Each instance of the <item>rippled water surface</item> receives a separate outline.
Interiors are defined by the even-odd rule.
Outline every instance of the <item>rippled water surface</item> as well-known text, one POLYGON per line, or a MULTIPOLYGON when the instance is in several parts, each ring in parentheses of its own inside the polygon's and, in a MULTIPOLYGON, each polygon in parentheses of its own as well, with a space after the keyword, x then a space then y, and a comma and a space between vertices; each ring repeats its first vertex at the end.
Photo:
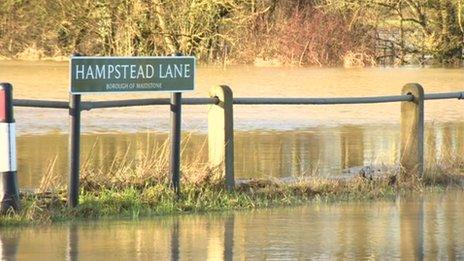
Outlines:
MULTIPOLYGON (((192 215, 173 217, 159 217, 148 220, 111 221, 65 224, 50 226, 2 229, 0 235, 0 258, 8 260, 113 260, 118 259, 193 260, 241 260, 360 259, 464 259, 464 193, 460 190, 437 194, 403 196, 381 202, 341 203, 313 203, 300 207, 206 215, 192 215)), ((275 177, 309 175, 342 176, 347 168, 372 164, 395 165, 398 161, 400 103, 389 104, 322 106, 234 106, 235 144, 235 167, 237 177, 275 177)), ((423 85, 426 92, 464 91, 464 69, 379 68, 357 69, 297 68, 266 68, 235 66, 225 70, 200 66, 197 77, 197 89, 183 97, 207 97, 209 87, 227 83, 233 90, 235 97, 326 97, 392 95, 399 94, 403 85, 409 82, 417 82, 423 85)), ((131 158, 132 168, 136 168, 150 150, 162 148, 167 136, 169 117, 167 105, 143 107, 95 110, 82 113, 82 163, 107 172, 114 158, 131 158)), ((18 174, 21 188, 36 188, 45 172, 56 171, 65 181, 67 170, 67 141, 68 119, 66 110, 15 108, 18 133, 18 174)), ((0 61, 0 81, 13 82, 15 99, 68 100, 68 63, 36 63, 0 61)), ((426 162, 442 162, 456 155, 464 155, 464 101, 426 101, 426 162)), ((184 132, 183 162, 207 163, 207 120, 208 106, 184 106, 182 120, 184 132)), ((164 97, 168 94, 150 93, 144 94, 97 95, 84 96, 83 100, 101 100, 164 97)))
MULTIPOLYGON (((372 164, 395 165, 398 161, 400 103, 370 105, 302 106, 234 106, 235 146, 235 167, 238 177, 273 177, 309 175, 340 176, 348 168, 372 164)), ((393 95, 399 94, 403 85, 409 82, 420 82, 428 92, 464 91, 464 69, 414 68, 378 68, 356 69, 328 68, 267 68, 240 66, 233 66, 225 70, 209 67, 198 68, 197 88, 194 92, 186 93, 184 97, 207 97, 209 88, 214 85, 227 84, 233 89, 235 97, 320 97, 393 95)), ((160 146, 166 139, 169 126, 169 108, 165 106, 140 107, 86 111, 82 113, 83 148, 82 155, 94 168, 108 171, 115 156, 127 155, 132 158, 143 158, 148 148, 160 146)), ((18 133, 18 143, 19 179, 22 187, 32 188, 36 186, 55 158, 54 171, 59 172, 64 180, 67 166, 67 143, 68 119, 66 110, 15 108, 18 133)), ((14 98, 31 99, 68 100, 68 63, 32 63, 12 61, 0 61, 0 81, 8 81, 14 84, 14 98)), ((464 148, 464 102, 456 100, 426 101, 426 152, 428 160, 441 160, 457 154, 462 155, 464 148)), ((183 159, 189 161, 207 162, 207 115, 209 106, 184 106, 182 120, 186 139, 183 159)), ((125 94, 114 95, 85 95, 83 100, 101 100, 158 97, 168 97, 166 93, 125 94)))
POLYGON ((37 227, 2 230, 0 236, 0 257, 7 260, 142 260, 148 259, 163 260, 299 260, 307 259, 324 260, 342 259, 357 260, 363 259, 442 260, 459 260, 464 258, 464 211, 462 207, 464 196, 463 191, 452 191, 441 194, 429 193, 421 196, 415 195, 398 197, 390 201, 347 203, 313 203, 299 207, 205 215, 191 215, 175 217, 161 217, 148 220, 95 222, 67 224, 48 227, 37 227))
MULTIPOLYGON (((464 90, 464 69, 412 68, 376 68, 354 69, 332 68, 274 68, 235 66, 223 70, 211 67, 199 67, 197 75, 197 90, 187 93, 183 97, 207 97, 211 85, 226 84, 232 88, 235 97, 321 97, 395 95, 400 94, 402 86, 409 82, 417 82, 423 85, 426 92, 437 92, 460 91, 464 90)), ((300 106, 234 106, 235 129, 244 130, 290 130, 320 126, 359 125, 363 126, 399 123, 399 103, 371 105, 300 106)), ((0 81, 7 81, 14 84, 16 98, 67 100, 69 87, 68 63, 38 63, 7 61, 0 61, 0 81)), ((83 132, 104 131, 145 131, 149 130, 168 131, 169 117, 167 106, 142 107, 96 110, 83 113, 83 132)), ((67 111, 24 108, 17 108, 16 116, 20 133, 42 133, 50 131, 67 132, 67 111)), ((429 101, 426 105, 426 120, 434 122, 464 122, 462 102, 455 100, 447 101, 429 101)), ((208 106, 183 106, 183 126, 185 130, 206 131, 208 106)), ((167 97, 166 93, 127 94, 113 95, 85 95, 82 100, 96 100, 167 97)))
MULTIPOLYGON (((341 177, 347 175, 346 170, 353 167, 384 164, 390 166, 395 165, 399 159, 400 134, 398 125, 362 126, 345 125, 337 127, 318 127, 295 131, 239 131, 235 133, 235 169, 237 178, 262 177, 277 177, 313 175, 321 177, 341 177)), ((126 159, 135 170, 148 155, 153 155, 153 151, 163 151, 168 134, 164 133, 155 133, 103 134, 86 134, 82 136, 82 161, 88 169, 106 171, 114 170, 114 159, 126 159)), ((53 165, 52 172, 59 174, 66 185, 67 162, 67 134, 48 134, 44 135, 23 135, 18 138, 19 181, 22 188, 36 188, 44 175, 53 165)), ((442 162, 456 155, 464 155, 464 123, 442 123, 440 124, 428 124, 426 131, 426 161, 442 162)), ((207 164, 207 136, 201 133, 185 134, 184 139, 182 159, 185 167, 192 163, 207 164)))

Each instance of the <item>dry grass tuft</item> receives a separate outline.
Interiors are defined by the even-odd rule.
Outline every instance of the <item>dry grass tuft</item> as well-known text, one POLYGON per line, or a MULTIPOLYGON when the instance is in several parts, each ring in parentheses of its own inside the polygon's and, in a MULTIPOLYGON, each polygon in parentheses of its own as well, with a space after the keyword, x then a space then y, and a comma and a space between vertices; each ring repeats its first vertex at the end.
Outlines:
POLYGON ((464 155, 447 155, 446 157, 442 157, 442 159, 429 162, 426 166, 424 176, 422 181, 424 185, 445 185, 460 186, 464 186, 464 155))
POLYGON ((55 167, 58 156, 55 156, 54 159, 49 162, 45 175, 43 175, 39 184, 38 191, 40 193, 50 192, 53 191, 60 190, 64 189, 59 175, 58 174, 55 170, 55 167))
MULTIPOLYGON (((96 168, 90 164, 93 154, 93 149, 83 164, 81 172, 81 184, 82 188, 89 191, 106 188, 121 188, 129 186, 142 187, 150 186, 160 184, 167 184, 170 182, 169 171, 169 140, 167 139, 159 146, 155 146, 155 143, 151 142, 147 137, 147 149, 136 158, 128 157, 129 147, 126 152, 108 160, 111 162, 108 169, 96 168)), ((222 180, 221 167, 210 167, 208 163, 202 161, 201 157, 207 143, 206 138, 196 157, 182 161, 181 168, 181 182, 184 184, 191 184, 196 185, 208 183, 217 183, 222 180)), ((182 145, 181 152, 181 158, 190 140, 190 136, 187 136, 182 145)))

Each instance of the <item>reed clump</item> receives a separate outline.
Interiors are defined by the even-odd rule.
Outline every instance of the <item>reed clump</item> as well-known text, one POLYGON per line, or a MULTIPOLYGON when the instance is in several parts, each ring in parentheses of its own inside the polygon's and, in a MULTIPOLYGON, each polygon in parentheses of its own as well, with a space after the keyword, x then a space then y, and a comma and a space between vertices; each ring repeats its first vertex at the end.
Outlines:
POLYGON ((443 185, 460 187, 464 186, 464 155, 456 155, 448 155, 437 160, 430 161, 426 167, 422 181, 424 185, 443 185))
MULTIPOLYGON (((107 159, 107 162, 111 162, 108 167, 97 167, 91 164, 91 159, 94 157, 93 148, 84 162, 81 173, 81 187, 87 191, 91 191, 105 189, 121 189, 130 186, 140 188, 162 184, 163 185, 169 185, 169 141, 167 138, 162 144, 156 145, 147 135, 146 147, 145 151, 141 152, 135 157, 129 157, 129 147, 123 154, 118 155, 111 159, 107 159)), ((184 158, 185 151, 191 139, 191 133, 183 138, 181 150, 181 157, 185 159, 182 163, 181 168, 181 183, 196 185, 194 184, 217 183, 221 181, 219 168, 212 167, 201 157, 208 141, 205 139, 199 149, 198 153, 192 158, 184 158)))

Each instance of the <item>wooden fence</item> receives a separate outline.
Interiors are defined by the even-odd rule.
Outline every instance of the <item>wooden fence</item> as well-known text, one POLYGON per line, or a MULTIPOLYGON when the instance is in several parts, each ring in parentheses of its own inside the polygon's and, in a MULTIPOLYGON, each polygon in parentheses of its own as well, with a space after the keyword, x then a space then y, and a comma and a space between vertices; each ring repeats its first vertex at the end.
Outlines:
MULTIPOLYGON (((464 92, 454 92, 425 94, 421 84, 411 83, 403 87, 400 94, 391 96, 361 97, 308 98, 234 98, 232 89, 225 85, 212 87, 207 98, 182 98, 180 105, 210 105, 208 120, 208 135, 209 161, 211 165, 222 168, 225 179, 225 186, 229 191, 233 190, 235 185, 234 170, 234 128, 233 109, 234 105, 321 105, 382 103, 401 102, 401 145, 400 156, 401 176, 406 179, 416 175, 422 175, 424 167, 424 100, 451 99, 464 99, 464 92)), ((14 99, 13 104, 17 107, 24 107, 68 109, 70 117, 70 142, 69 148, 70 172, 69 199, 73 206, 77 205, 78 194, 80 118, 81 112, 95 109, 138 106, 165 105, 171 105, 171 112, 176 105, 172 99, 167 98, 151 99, 139 99, 108 101, 82 102, 79 95, 71 95, 69 102, 59 101, 14 99)), ((179 183, 179 175, 173 177, 172 183, 179 183)), ((180 161, 171 164, 179 168, 180 161)))

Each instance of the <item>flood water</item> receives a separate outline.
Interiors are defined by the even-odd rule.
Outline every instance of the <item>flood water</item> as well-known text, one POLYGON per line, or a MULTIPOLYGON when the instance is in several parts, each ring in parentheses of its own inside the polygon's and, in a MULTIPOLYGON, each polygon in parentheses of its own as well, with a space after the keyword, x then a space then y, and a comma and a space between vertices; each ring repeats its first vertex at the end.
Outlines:
MULTIPOLYGON (((235 167, 237 177, 275 177, 308 175, 335 176, 342 175, 344 169, 371 164, 395 165, 398 161, 400 103, 371 105, 301 106, 234 106, 235 148, 235 167)), ((185 93, 183 97, 207 97, 209 88, 214 85, 227 84, 232 88, 235 97, 320 97, 393 95, 399 94, 403 85, 409 82, 420 82, 428 92, 464 91, 464 69, 412 68, 377 68, 355 69, 329 68, 267 68, 243 66, 233 66, 225 70, 209 67, 198 68, 197 85, 195 92, 185 93)), ((148 146, 158 146, 165 141, 169 127, 169 106, 149 106, 145 107, 94 110, 82 113, 82 159, 88 159, 93 167, 105 171, 114 157, 127 154, 131 158, 142 157, 148 146)), ((67 166, 67 141, 68 119, 66 110, 26 108, 15 108, 18 133, 19 182, 23 188, 35 188, 50 164, 56 159, 53 170, 65 177, 67 166)), ((0 80, 14 83, 14 97, 20 99, 68 100, 68 64, 52 62, 33 63, 13 61, 0 61, 0 80)), ((462 155, 464 148, 464 102, 456 100, 426 101, 426 157, 430 160, 440 160, 451 155, 462 155)), ((185 142, 183 159, 207 162, 206 134, 208 106, 183 106, 182 126, 189 141, 185 142)), ((83 100, 99 100, 162 97, 168 97, 166 93, 125 94, 109 95, 84 95, 83 100)))
MULTIPOLYGON (((183 97, 208 97, 208 91, 213 85, 225 84, 231 87, 235 97, 332 97, 394 95, 400 94, 402 86, 410 82, 417 82, 423 85, 426 92, 439 92, 460 91, 464 89, 464 69, 414 68, 376 68, 354 69, 332 68, 270 68, 247 66, 233 66, 224 70, 213 67, 198 67, 197 72, 196 91, 184 93, 183 97)), ((362 126, 399 124, 400 103, 386 104, 305 106, 234 106, 235 130, 292 130, 323 126, 357 125, 362 126)), ((0 81, 7 81, 14 84, 14 96, 18 99, 68 100, 69 82, 69 69, 67 63, 49 62, 38 63, 11 61, 0 61, 0 81)), ((82 130, 89 133, 98 132, 130 132, 167 131, 169 127, 169 106, 149 106, 143 107, 91 110, 82 114, 82 130)), ((68 129, 67 110, 16 108, 17 127, 20 134, 45 133, 52 131, 66 133, 68 129)), ((426 122, 463 122, 464 104, 457 100, 441 101, 427 101, 426 106, 426 122)), ((205 132, 207 128, 207 118, 208 106, 184 106, 182 122, 184 130, 205 132)), ((168 97, 167 93, 155 93, 133 94, 126 93, 109 95, 84 95, 82 100, 97 100, 168 97)))
MULTIPOLYGON (((300 207, 201 215, 158 217, 147 220, 105 221, 65 224, 50 226, 1 229, 0 237, 0 258, 8 260, 38 259, 43 260, 112 260, 116 259, 195 260, 250 260, 349 259, 464 259, 464 212, 462 206, 464 194, 461 189, 438 194, 426 193, 421 195, 399 196, 395 199, 375 202, 313 203, 300 207)), ((400 103, 374 105, 304 106, 234 106, 236 176, 241 177, 275 177, 308 175, 341 176, 345 168, 373 164, 395 165, 398 161, 400 103)), ((236 66, 224 70, 200 66, 197 77, 197 89, 183 97, 207 97, 210 85, 227 84, 233 89, 235 97, 322 97, 392 95, 399 94, 403 85, 409 82, 420 82, 428 92, 464 91, 464 69, 376 68, 360 69, 288 68, 265 68, 236 66)), ((82 113, 82 162, 104 171, 114 159, 122 156, 133 159, 134 169, 150 148, 161 148, 167 137, 169 118, 167 105, 131 108, 96 110, 82 113)), ((18 174, 21 188, 35 188, 54 161, 53 171, 61 173, 64 181, 67 170, 67 139, 68 119, 66 110, 15 108, 18 133, 18 174)), ((13 82, 16 99, 68 100, 68 63, 35 63, 0 61, 0 81, 13 82)), ((451 156, 464 154, 464 101, 426 101, 426 162, 443 161, 451 156)), ((208 106, 184 106, 182 119, 183 135, 183 161, 207 162, 206 137, 208 106)), ((84 96, 83 100, 98 100, 163 97, 167 94, 150 93, 146 94, 101 95, 84 96)))
POLYGON ((104 221, 68 224, 40 227, 1 230, 0 238, 0 258, 7 260, 146 260, 304 260, 310 259, 321 260, 347 259, 352 260, 370 259, 435 260, 460 260, 464 258, 464 212, 462 206, 464 195, 463 191, 451 191, 445 194, 430 193, 423 195, 400 196, 390 201, 345 203, 315 203, 299 207, 203 215, 190 215, 171 217, 159 217, 148 220, 104 221))
MULTIPOLYGON (((400 141, 398 125, 363 126, 343 125, 338 127, 321 127, 290 131, 236 131, 235 136, 235 170, 237 178, 303 176, 336 177, 347 175, 345 170, 352 167, 383 164, 393 166, 398 162, 400 141)), ((23 135, 18 138, 19 181, 22 188, 33 189, 39 184, 44 173, 49 171, 51 164, 55 163, 51 171, 61 176, 61 183, 66 185, 66 178, 68 157, 67 153, 68 135, 56 133, 43 135, 23 135)), ((82 160, 89 169, 107 171, 113 167, 113 159, 124 157, 132 159, 142 159, 157 147, 162 147, 168 136, 166 133, 136 133, 104 134, 84 134, 81 139, 82 147, 82 160)), ((426 131, 426 160, 440 161, 455 155, 464 155, 464 123, 451 123, 428 124, 426 131)), ((184 163, 207 163, 207 135, 202 133, 184 134, 182 159, 184 163)), ((138 161, 136 160, 131 163, 134 170, 138 161)))

